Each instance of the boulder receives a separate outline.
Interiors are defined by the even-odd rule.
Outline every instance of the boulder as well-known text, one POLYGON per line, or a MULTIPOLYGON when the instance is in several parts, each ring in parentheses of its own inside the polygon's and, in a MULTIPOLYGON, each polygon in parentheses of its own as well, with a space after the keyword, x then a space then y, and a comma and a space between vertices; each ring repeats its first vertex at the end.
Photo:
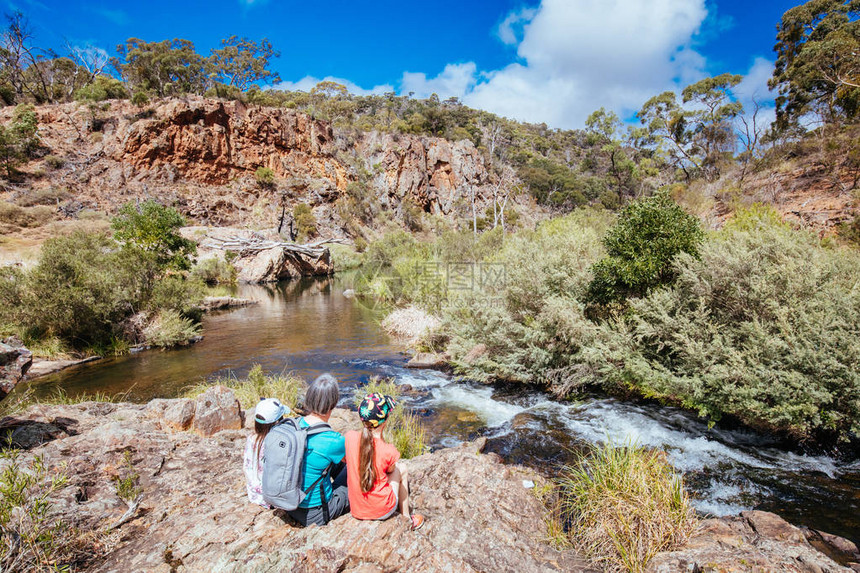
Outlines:
POLYGON ((705 520, 686 546, 674 551, 657 554, 650 562, 645 570, 651 573, 673 573, 683 571, 721 571, 730 572, 753 571, 774 571, 800 573, 838 573, 851 571, 815 548, 807 541, 801 530, 772 513, 760 511, 747 511, 738 516, 705 520))
MULTIPOLYGON (((219 385, 208 389, 195 400, 193 418, 190 424, 191 429, 202 436, 211 436, 216 433, 228 429, 237 430, 243 427, 244 416, 239 403, 232 390, 226 387, 219 385)), ((188 408, 184 405, 174 405, 165 409, 164 417, 171 416, 168 425, 175 423, 182 424, 188 408)))
POLYGON ((449 358, 446 354, 434 353, 416 352, 406 364, 406 368, 423 369, 441 369, 446 368, 449 364, 449 358))
POLYGON ((10 337, 0 343, 0 401, 4 398, 12 391, 25 375, 32 364, 33 359, 32 354, 23 344, 20 340, 15 337, 10 337))
POLYGON ((238 272, 238 281, 246 283, 266 283, 312 276, 328 276, 334 273, 334 269, 329 250, 324 248, 323 254, 318 257, 309 256, 282 248, 273 248, 237 257, 233 262, 238 272))

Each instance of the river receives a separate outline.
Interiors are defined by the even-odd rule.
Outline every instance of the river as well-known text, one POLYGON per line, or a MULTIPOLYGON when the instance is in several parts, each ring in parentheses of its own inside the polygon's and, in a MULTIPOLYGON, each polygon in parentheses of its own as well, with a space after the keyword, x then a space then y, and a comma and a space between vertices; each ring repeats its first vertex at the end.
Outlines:
POLYGON ((574 402, 557 402, 538 390, 519 386, 486 386, 456 379, 439 372, 406 369, 407 355, 378 327, 379 312, 343 295, 344 285, 340 279, 303 280, 270 287, 241 286, 237 294, 260 302, 255 305, 204 317, 204 340, 184 350, 152 351, 95 362, 38 379, 32 383, 38 395, 48 395, 60 386, 71 396, 83 393, 126 393, 132 402, 179 395, 189 385, 223 376, 243 376, 256 363, 271 372, 289 371, 308 379, 328 370, 343 383, 342 405, 352 404, 352 393, 373 375, 392 377, 412 388, 404 396, 405 405, 422 418, 433 448, 450 446, 481 436, 489 437, 488 448, 508 461, 527 464, 550 476, 587 444, 609 439, 620 445, 631 441, 665 450, 673 466, 684 473, 696 507, 702 514, 725 515, 753 508, 773 511, 793 523, 827 531, 860 542, 860 460, 842 461, 823 455, 809 455, 786 448, 769 437, 742 429, 709 426, 686 411, 647 403, 629 403, 599 395, 586 396, 574 402))

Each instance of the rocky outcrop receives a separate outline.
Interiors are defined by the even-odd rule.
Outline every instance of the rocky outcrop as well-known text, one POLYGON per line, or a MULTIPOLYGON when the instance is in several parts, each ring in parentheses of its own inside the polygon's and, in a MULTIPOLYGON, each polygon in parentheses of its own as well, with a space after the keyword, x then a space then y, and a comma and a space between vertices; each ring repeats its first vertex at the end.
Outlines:
POLYGON ((159 420, 162 425, 170 429, 181 431, 191 429, 201 436, 208 437, 225 430, 237 430, 244 427, 245 416, 232 390, 218 384, 207 390, 195 399, 157 399, 152 401, 147 405, 146 414, 159 420))
MULTIPOLYGON (((109 554, 97 557, 88 570, 106 572, 133 571, 237 571, 374 572, 403 571, 592 571, 589 565, 570 550, 558 551, 544 542, 544 507, 527 485, 544 483, 531 469, 502 464, 495 454, 482 454, 483 440, 408 460, 415 507, 428 518, 422 530, 412 533, 403 517, 381 522, 357 521, 347 514, 325 527, 298 528, 283 512, 266 510, 247 502, 241 460, 246 430, 224 429, 206 437, 182 430, 193 428, 203 396, 197 400, 155 400, 147 405, 88 403, 71 406, 35 406, 22 415, 0 420, 0 427, 12 432, 13 444, 29 449, 19 462, 38 454, 51 466, 65 465, 71 481, 55 502, 55 510, 68 521, 85 529, 98 529, 123 517, 128 506, 116 496, 114 480, 130 458, 144 493, 139 509, 115 537, 109 554)), ((726 571, 847 571, 806 541, 810 534, 767 512, 747 512, 740 516, 706 521, 684 549, 656 555, 648 568, 651 572, 726 571)), ((336 409, 330 423, 340 432, 357 421, 354 413, 336 409)), ((828 546, 856 551, 851 543, 829 535, 828 546)), ((232 412, 229 389, 212 389, 232 412)))
MULTIPOLYGON (((33 171, 52 169, 52 177, 32 180, 32 188, 20 193, 37 193, 40 188, 66 188, 69 213, 88 207, 112 212, 129 200, 153 198, 174 206, 193 221, 204 225, 273 228, 300 202, 310 205, 322 235, 344 236, 349 211, 336 208, 336 201, 348 193, 349 183, 363 181, 362 199, 374 208, 400 212, 404 199, 427 213, 450 213, 457 202, 469 201, 473 191, 481 213, 491 198, 491 177, 482 153, 469 141, 452 142, 445 139, 401 134, 336 132, 329 123, 292 110, 190 96, 156 101, 142 108, 125 101, 112 101, 98 109, 75 103, 38 106, 39 136, 49 154, 63 159, 64 165, 57 169, 34 162, 33 171), (270 168, 277 179, 273 185, 259 184, 253 176, 258 168, 270 168)), ((0 120, 6 121, 13 111, 0 109, 0 120)))
MULTIPOLYGON (((113 481, 128 451, 144 492, 138 515, 121 527, 122 536, 108 556, 89 566, 91 571, 212 571, 350 571, 359 572, 408 571, 584 571, 591 570, 575 553, 552 549, 544 540, 543 505, 523 484, 523 480, 540 480, 530 470, 501 464, 497 455, 481 455, 482 441, 422 456, 408 461, 415 506, 428 518, 422 530, 412 533, 403 517, 381 522, 358 521, 347 515, 324 527, 297 528, 282 512, 269 511, 248 502, 241 468, 245 431, 225 430, 206 438, 178 430, 186 424, 190 401, 162 400, 146 405, 89 403, 74 406, 34 407, 16 421, 20 424, 53 426, 49 441, 23 455, 41 455, 49 465, 66 463, 71 482, 55 505, 58 512, 82 528, 93 528, 114 522, 128 509, 115 493, 113 481), (68 433, 56 429, 60 419, 68 433)), ((340 411, 331 421, 338 430, 356 414, 340 411)))
MULTIPOLYGON (((659 554, 648 565, 647 571, 651 573, 666 573, 682 571, 717 572, 770 571, 805 573, 821 573, 852 572, 851 568, 843 567, 813 546, 807 539, 807 532, 790 524, 775 514, 761 511, 747 511, 738 516, 706 520, 685 547, 676 551, 659 554)), ((856 551, 851 542, 835 536, 827 536, 836 539, 832 543, 848 548, 849 544, 856 551)), ((855 554, 853 558, 860 559, 860 554, 855 554)))
POLYGON ((0 342, 0 401, 4 398, 12 391, 25 375, 32 364, 32 354, 28 349, 24 347, 23 343, 15 337, 11 337, 0 342))

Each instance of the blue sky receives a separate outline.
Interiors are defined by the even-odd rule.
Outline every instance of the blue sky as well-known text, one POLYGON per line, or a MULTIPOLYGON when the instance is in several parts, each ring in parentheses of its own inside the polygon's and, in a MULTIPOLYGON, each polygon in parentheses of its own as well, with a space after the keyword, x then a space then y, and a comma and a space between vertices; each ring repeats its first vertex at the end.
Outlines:
POLYGON ((800 2, 719 0, 537 0, 527 3, 511 0, 438 0, 434 2, 261 0, 108 2, 100 0, 6 0, 6 10, 21 9, 32 23, 36 44, 62 51, 64 44, 97 46, 113 56, 116 46, 130 36, 152 41, 178 37, 192 40, 201 54, 218 46, 219 40, 234 34, 255 39, 268 37, 282 55, 274 64, 288 88, 309 89, 318 79, 340 79, 356 92, 383 91, 459 97, 468 104, 519 119, 545 122, 554 127, 579 127, 587 113, 603 105, 626 117, 650 96, 666 89, 675 89, 704 76, 728 71, 751 76, 741 88, 747 98, 756 93, 761 100, 769 98, 764 85, 772 67, 775 27, 783 12, 800 2))

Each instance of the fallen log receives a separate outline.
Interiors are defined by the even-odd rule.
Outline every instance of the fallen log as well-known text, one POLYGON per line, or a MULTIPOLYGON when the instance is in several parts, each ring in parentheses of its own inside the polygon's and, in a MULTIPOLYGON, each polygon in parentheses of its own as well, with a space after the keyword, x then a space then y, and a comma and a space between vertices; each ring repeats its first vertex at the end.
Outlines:
POLYGON ((271 249, 279 248, 313 257, 320 257, 325 251, 324 244, 343 244, 349 242, 345 239, 333 238, 321 239, 310 243, 302 244, 291 242, 268 240, 260 236, 254 236, 247 238, 236 236, 223 238, 208 236, 202 246, 228 251, 234 251, 241 254, 258 252, 271 249))

